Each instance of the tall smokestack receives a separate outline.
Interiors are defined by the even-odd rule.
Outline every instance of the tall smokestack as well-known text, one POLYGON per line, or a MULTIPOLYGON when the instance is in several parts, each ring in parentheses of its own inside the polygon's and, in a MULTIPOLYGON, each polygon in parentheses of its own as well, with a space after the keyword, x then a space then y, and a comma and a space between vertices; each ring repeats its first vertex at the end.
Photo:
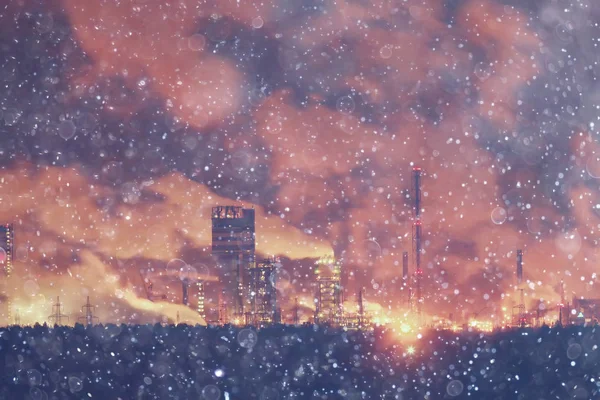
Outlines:
POLYGON ((358 297, 359 317, 359 329, 361 329, 363 328, 364 318, 364 310, 362 288, 359 292, 358 297))
POLYGON ((407 306, 410 310, 411 302, 411 291, 409 279, 409 266, 408 268, 409 260, 409 255, 407 251, 404 251, 402 257, 402 276, 403 280, 402 283, 403 287, 407 290, 406 297, 407 306))
POLYGON ((420 185, 421 183, 421 168, 418 167, 414 167, 413 169, 415 188, 415 219, 420 221, 421 201, 420 185))
POLYGON ((415 207, 414 214, 415 218, 414 223, 414 247, 415 262, 416 284, 416 291, 417 311, 419 324, 421 323, 422 315, 422 306, 421 281, 423 273, 421 267, 421 233, 422 235, 420 215, 421 203, 421 194, 420 190, 421 180, 421 168, 415 166, 413 169, 415 189, 415 207))
POLYGON ((188 305, 189 295, 188 297, 189 282, 187 279, 183 279, 182 282, 182 304, 186 306, 188 305))
POLYGON ((523 264, 522 266, 523 258, 523 254, 521 249, 517 250, 517 283, 519 286, 522 282, 523 274, 523 264))
POLYGON ((404 281, 406 281, 408 278, 408 270, 409 256, 407 251, 404 251, 402 257, 402 276, 404 281))

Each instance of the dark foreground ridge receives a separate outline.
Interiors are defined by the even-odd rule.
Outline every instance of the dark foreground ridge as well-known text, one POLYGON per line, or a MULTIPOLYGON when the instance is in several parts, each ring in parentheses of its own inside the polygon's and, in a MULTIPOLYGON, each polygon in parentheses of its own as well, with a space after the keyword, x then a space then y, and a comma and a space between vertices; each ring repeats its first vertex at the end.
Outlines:
POLYGON ((380 330, 371 333, 351 332, 316 326, 275 326, 257 331, 247 328, 144 325, 139 326, 113 325, 86 327, 79 325, 73 327, 14 327, 0 329, 1 399, 141 399, 259 399, 264 400, 295 399, 591 399, 600 397, 599 333, 597 328, 574 327, 500 332, 492 334, 474 333, 430 332, 414 343, 401 343, 390 331, 380 330))

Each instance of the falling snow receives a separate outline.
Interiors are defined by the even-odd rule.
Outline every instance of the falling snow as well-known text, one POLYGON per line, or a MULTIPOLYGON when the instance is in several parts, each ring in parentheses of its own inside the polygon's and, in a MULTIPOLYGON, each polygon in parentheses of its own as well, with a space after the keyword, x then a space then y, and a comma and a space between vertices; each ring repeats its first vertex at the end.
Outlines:
POLYGON ((598 396, 596 327, 600 312, 597 247, 600 239, 600 171, 598 71, 600 3, 592 0, 338 1, 166 1, 154 0, 75 1, 9 0, 0 5, 0 341, 0 399, 116 398, 290 399, 453 398, 593 398, 598 396), (233 225, 215 234, 213 206, 240 206, 255 216, 243 232, 233 225), (224 263, 215 244, 229 233, 230 262, 224 263))

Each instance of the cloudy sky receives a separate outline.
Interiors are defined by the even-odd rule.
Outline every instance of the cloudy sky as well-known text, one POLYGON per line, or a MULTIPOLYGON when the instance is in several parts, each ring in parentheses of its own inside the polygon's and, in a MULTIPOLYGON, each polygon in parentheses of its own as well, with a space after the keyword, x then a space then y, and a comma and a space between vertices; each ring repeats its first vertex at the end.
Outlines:
MULTIPOLYGON (((332 253, 344 260, 344 279, 349 300, 360 287, 371 302, 396 309, 402 305, 401 292, 392 281, 401 271, 401 251, 411 251, 411 170, 416 164, 423 169, 424 309, 429 315, 478 312, 486 305, 489 312, 514 305, 516 248, 524 249, 527 304, 534 308, 541 298, 553 305, 560 299, 560 282, 564 279, 566 296, 595 297, 597 263, 596 248, 600 220, 597 73, 600 5, 593 1, 403 0, 274 0, 268 1, 124 0, 118 1, 22 0, 0 5, 0 220, 16 224, 17 260, 14 275, 2 283, 24 323, 44 322, 57 295, 73 319, 89 294, 104 321, 142 321, 176 314, 198 323, 197 316, 174 304, 154 313, 145 299, 140 271, 165 270, 178 258, 214 276, 210 252, 210 207, 217 204, 253 205, 257 211, 257 248, 261 255, 280 254, 284 259, 285 298, 299 297, 309 304, 313 292, 310 268, 316 257, 332 253)), ((156 278, 156 285, 174 301, 182 295, 176 282, 156 278)))

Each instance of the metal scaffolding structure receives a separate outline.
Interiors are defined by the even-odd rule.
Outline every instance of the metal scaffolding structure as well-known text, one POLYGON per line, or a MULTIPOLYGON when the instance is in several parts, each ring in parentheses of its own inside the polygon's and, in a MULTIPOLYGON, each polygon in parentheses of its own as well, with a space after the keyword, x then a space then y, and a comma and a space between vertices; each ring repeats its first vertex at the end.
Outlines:
POLYGON ((206 319, 205 306, 205 283, 203 280, 199 280, 196 282, 197 292, 197 312, 205 321, 206 319))
POLYGON ((343 320, 342 297, 341 272, 341 262, 336 260, 331 256, 327 257, 323 257, 316 262, 315 271, 317 288, 315 316, 315 323, 328 323, 334 325, 339 325, 343 320))
POLYGON ((529 325, 528 317, 526 312, 526 308, 524 302, 524 291, 521 287, 523 279, 523 254, 522 250, 518 249, 516 253, 516 266, 517 288, 519 292, 519 301, 518 305, 514 306, 512 311, 513 325, 517 327, 524 327, 529 325))
POLYGON ((262 261, 252 265, 249 270, 250 296, 250 311, 246 315, 246 323, 258 326, 267 324, 280 323, 277 301, 277 291, 276 287, 277 277, 277 269, 281 264, 278 258, 273 257, 262 261))

